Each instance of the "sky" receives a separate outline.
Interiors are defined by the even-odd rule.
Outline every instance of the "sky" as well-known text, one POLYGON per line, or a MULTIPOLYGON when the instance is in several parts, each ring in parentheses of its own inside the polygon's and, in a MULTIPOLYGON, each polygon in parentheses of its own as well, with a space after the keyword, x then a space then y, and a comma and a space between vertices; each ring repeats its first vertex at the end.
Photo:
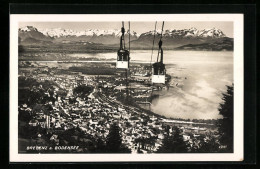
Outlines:
MULTIPOLYGON (((39 29, 52 28, 59 28, 70 29, 80 31, 88 29, 101 29, 105 30, 112 29, 120 29, 122 25, 122 22, 20 22, 19 25, 20 28, 26 26, 33 26, 39 29)), ((201 30, 211 28, 216 28, 222 30, 225 35, 229 37, 233 38, 233 22, 223 22, 216 21, 212 22, 204 21, 196 21, 194 22, 165 22, 164 25, 164 30, 171 29, 188 29, 192 27, 197 28, 195 29, 201 30)), ((136 32, 140 34, 151 30, 154 30, 155 24, 155 22, 131 22, 130 25, 131 30, 136 32)), ((162 23, 162 21, 161 21, 157 23, 157 29, 161 29, 162 23)), ((125 28, 128 28, 128 22, 124 22, 125 28)))

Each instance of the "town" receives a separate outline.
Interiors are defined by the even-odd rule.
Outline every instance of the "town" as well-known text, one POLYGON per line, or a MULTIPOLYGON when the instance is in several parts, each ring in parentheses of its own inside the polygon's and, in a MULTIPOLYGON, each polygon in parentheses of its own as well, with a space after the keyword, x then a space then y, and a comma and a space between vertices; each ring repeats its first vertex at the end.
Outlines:
MULTIPOLYGON (((205 122, 180 119, 167 118, 156 114, 149 109, 153 99, 159 91, 150 84, 149 71, 149 65, 141 64, 133 64, 130 68, 130 72, 120 71, 116 71, 114 63, 96 63, 88 62, 87 64, 74 62, 69 63, 63 62, 54 62, 50 63, 42 62, 37 62, 19 61, 19 145, 19 153, 34 152, 29 146, 50 146, 49 150, 37 150, 36 152, 45 152, 60 151, 51 147, 51 145, 56 146, 79 146, 79 148, 66 150, 60 152, 97 153, 103 153, 101 144, 105 143, 110 131, 112 125, 115 124, 119 127, 122 144, 132 153, 156 153, 160 148, 163 143, 164 138, 170 136, 174 129, 178 128, 185 144, 187 145, 187 152, 191 152, 199 148, 201 142, 211 138, 217 138, 217 128, 214 121, 205 122)), ((159 90, 167 90, 168 86, 164 86, 159 90)), ((168 81, 172 77, 167 77, 168 81)))

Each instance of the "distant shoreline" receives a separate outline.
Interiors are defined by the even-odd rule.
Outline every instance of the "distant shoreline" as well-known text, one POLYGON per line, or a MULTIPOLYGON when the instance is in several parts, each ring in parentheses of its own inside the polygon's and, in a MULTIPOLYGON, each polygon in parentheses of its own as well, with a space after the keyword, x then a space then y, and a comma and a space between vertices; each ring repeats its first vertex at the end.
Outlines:
MULTIPOLYGON (((69 61, 63 61, 47 60, 19 60, 19 62, 34 62, 49 63, 47 62, 54 63, 116 63, 116 60, 85 60, 69 61)), ((139 64, 137 63, 144 64, 150 64, 150 62, 142 61, 131 61, 131 63, 135 63, 139 64)))

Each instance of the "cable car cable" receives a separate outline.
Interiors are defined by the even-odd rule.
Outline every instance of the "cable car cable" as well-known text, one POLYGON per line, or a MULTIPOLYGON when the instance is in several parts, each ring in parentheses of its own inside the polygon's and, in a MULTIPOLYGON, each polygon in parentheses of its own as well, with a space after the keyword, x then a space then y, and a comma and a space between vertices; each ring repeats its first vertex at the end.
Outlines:
POLYGON ((152 51, 150 64, 150 68, 152 65, 152 59, 154 46, 155 38, 156 30, 157 22, 157 20, 155 24, 154 35, 153 40, 152 51))
POLYGON ((122 29, 121 27, 122 36, 123 46, 124 48, 122 49, 125 49, 125 43, 124 36, 125 30, 124 25, 124 21, 122 21, 122 29))
MULTIPOLYGON (((129 67, 128 65, 129 69, 129 73, 131 76, 130 71, 130 38, 131 34, 130 29, 130 21, 128 22, 129 24, 129 52, 128 63, 129 67)), ((129 90, 128 93, 129 95, 129 90)), ((129 83, 129 81, 127 82, 129 83)), ((130 84, 130 85, 131 85, 132 84, 130 84)), ((130 87, 131 89, 131 86, 130 87)), ((127 90, 128 90, 128 89, 127 88, 127 90)), ((129 85, 129 84, 128 84, 128 85, 129 85)))
POLYGON ((162 35, 164 26, 164 20, 162 24, 162 26, 161 37, 160 41, 162 39, 162 35))
POLYGON ((161 42, 163 31, 164 25, 164 21, 163 21, 162 25, 161 38, 160 36, 159 46, 157 58, 157 62, 158 64, 159 55, 162 44, 162 40, 161 42))
POLYGON ((129 23, 129 51, 128 62, 128 66, 130 69, 130 34, 131 36, 130 29, 130 20, 129 23))

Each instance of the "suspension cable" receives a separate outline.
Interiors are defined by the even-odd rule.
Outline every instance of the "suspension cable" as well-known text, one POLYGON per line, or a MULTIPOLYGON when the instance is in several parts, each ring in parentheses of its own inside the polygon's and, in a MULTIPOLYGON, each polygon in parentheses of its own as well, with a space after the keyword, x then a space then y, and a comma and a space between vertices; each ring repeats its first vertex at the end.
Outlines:
MULTIPOLYGON (((163 20, 162 27, 161 35, 160 39, 159 44, 162 38, 163 30, 164 26, 164 22, 163 20)), ((157 62, 158 62, 160 50, 160 48, 158 49, 157 62)))
POLYGON ((122 27, 121 31, 122 33, 122 37, 124 49, 125 49, 125 44, 124 35, 125 31, 124 26, 124 21, 122 21, 122 27))
POLYGON ((129 58, 130 56, 130 20, 129 22, 129 58))
MULTIPOLYGON (((129 65, 130 57, 130 32, 131 34, 130 29, 130 20, 129 22, 129 58, 128 62, 129 68, 129 75, 131 78, 130 74, 131 76, 130 71, 130 63, 129 65)), ((129 85, 131 90, 131 82, 130 85, 128 80, 127 78, 127 101, 128 103, 129 91, 129 85)), ((128 69, 127 72, 128 74, 128 69)), ((126 77, 128 78, 128 76, 126 77)))
POLYGON ((164 26, 164 22, 163 20, 162 27, 161 36, 160 41, 162 38, 163 30, 164 26))
POLYGON ((154 35, 153 40, 152 51, 150 65, 151 68, 152 64, 152 62, 151 64, 152 60, 153 52, 154 46, 155 36, 156 32, 157 20, 155 24, 154 35))

